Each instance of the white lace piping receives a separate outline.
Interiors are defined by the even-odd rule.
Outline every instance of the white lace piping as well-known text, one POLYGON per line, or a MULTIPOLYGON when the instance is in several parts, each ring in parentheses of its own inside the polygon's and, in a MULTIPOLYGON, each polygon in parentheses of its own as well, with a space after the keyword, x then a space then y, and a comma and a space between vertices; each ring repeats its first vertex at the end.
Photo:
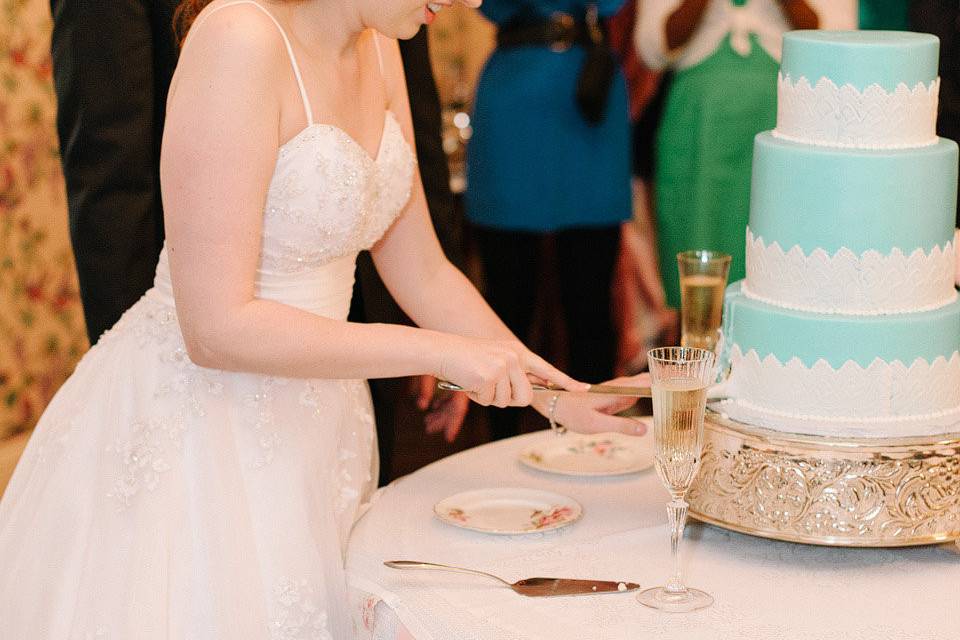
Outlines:
POLYGON ((920 312, 940 308, 957 300, 957 292, 954 285, 957 255, 953 239, 927 253, 919 247, 908 255, 898 248, 886 255, 870 250, 858 255, 844 247, 832 255, 819 248, 806 255, 797 244, 785 252, 776 241, 768 245, 748 228, 746 234, 746 279, 741 289, 746 297, 779 307, 810 312, 868 316, 920 312))
POLYGON ((772 134, 780 139, 821 146, 866 149, 897 149, 929 146, 937 143, 936 124, 940 78, 933 80, 928 86, 919 81, 912 89, 901 82, 892 93, 877 84, 872 84, 862 91, 848 83, 838 87, 830 78, 821 77, 813 87, 807 78, 802 76, 794 82, 790 77, 780 74, 778 78, 778 102, 777 125, 772 134))
POLYGON ((820 359, 809 368, 796 356, 782 364, 773 353, 762 359, 752 348, 745 355, 737 344, 731 350, 731 373, 726 389, 732 400, 725 403, 775 416, 803 421, 876 425, 931 421, 960 417, 960 352, 955 351, 949 358, 941 356, 931 362, 919 357, 908 366, 899 361, 887 362, 877 357, 867 368, 849 360, 836 370, 826 360, 820 359))

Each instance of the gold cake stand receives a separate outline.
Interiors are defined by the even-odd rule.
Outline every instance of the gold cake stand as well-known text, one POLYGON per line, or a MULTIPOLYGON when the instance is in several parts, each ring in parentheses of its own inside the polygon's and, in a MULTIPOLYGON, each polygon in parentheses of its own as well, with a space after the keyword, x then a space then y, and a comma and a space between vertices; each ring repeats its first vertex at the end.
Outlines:
POLYGON ((944 435, 895 439, 833 438, 784 433, 742 424, 708 410, 701 470, 688 495, 691 515, 702 521, 746 534, 808 544, 857 547, 890 547, 940 543, 960 538, 960 432, 944 435))

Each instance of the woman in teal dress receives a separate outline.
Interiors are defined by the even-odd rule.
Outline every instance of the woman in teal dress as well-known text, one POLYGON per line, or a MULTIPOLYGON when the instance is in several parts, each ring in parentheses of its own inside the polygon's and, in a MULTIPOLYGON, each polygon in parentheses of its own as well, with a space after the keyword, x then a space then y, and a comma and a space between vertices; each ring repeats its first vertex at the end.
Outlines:
POLYGON ((661 271, 669 305, 679 307, 680 299, 676 253, 691 249, 712 249, 732 255, 731 282, 745 276, 745 232, 748 223, 753 136, 776 125, 776 86, 782 33, 793 28, 817 28, 822 26, 825 7, 834 24, 853 27, 854 0, 644 0, 637 32, 639 51, 647 64, 657 69, 672 67, 674 74, 658 135, 656 165, 656 200, 661 271))

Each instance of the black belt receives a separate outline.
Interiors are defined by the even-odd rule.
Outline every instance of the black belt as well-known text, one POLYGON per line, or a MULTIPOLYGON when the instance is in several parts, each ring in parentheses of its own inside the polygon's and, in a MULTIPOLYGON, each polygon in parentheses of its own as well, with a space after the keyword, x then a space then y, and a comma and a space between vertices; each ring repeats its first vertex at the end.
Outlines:
POLYGON ((567 13, 557 12, 537 20, 510 21, 500 26, 497 33, 497 47, 511 47, 529 45, 547 46, 552 50, 558 52, 566 51, 575 45, 590 46, 592 42, 588 26, 584 19, 579 19, 567 13))
POLYGON ((578 76, 575 96, 577 107, 589 125, 595 125, 603 121, 609 94, 617 68, 617 63, 609 46, 603 24, 599 17, 596 4, 590 4, 582 18, 578 19, 567 13, 557 12, 546 18, 540 16, 516 18, 499 27, 497 38, 498 47, 506 48, 526 45, 545 46, 556 52, 566 51, 575 45, 583 47, 587 52, 578 76))

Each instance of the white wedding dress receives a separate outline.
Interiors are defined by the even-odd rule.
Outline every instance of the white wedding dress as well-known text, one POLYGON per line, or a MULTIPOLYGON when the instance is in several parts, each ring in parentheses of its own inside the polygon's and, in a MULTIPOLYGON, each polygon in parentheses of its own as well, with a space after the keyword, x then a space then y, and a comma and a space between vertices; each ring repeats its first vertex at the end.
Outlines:
MULTIPOLYGON (((166 251, 161 254, 154 287, 88 352, 42 416, 0 505, 0 637, 4 640, 341 640, 351 636, 343 560, 347 536, 376 480, 375 430, 368 388, 363 380, 289 379, 200 368, 189 361, 177 321, 166 251)), ((351 297, 356 254, 382 237, 410 197, 415 159, 395 117, 387 111, 379 150, 375 158, 340 128, 315 122, 290 42, 283 34, 306 110, 307 128, 281 147, 266 201, 256 295, 345 321, 351 297)), ((271 14, 251 0, 220 5, 252 4, 271 14)))

